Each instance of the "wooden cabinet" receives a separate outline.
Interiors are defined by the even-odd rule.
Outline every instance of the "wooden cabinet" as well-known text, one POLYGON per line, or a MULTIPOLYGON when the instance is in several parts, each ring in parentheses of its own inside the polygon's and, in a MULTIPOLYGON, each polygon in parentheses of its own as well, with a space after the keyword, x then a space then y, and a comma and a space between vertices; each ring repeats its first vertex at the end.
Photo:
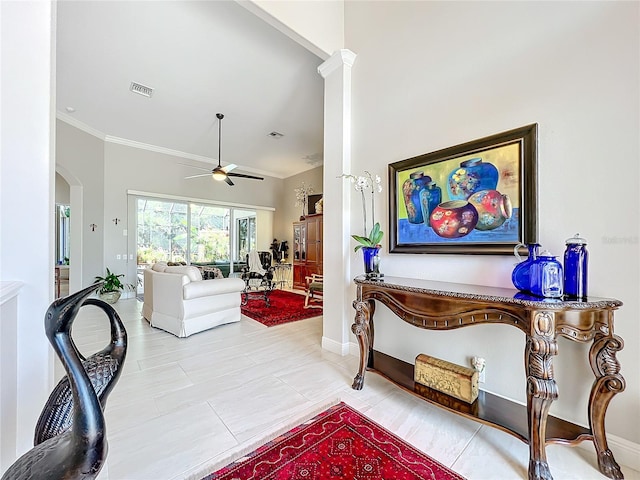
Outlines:
POLYGON ((293 223, 293 288, 304 289, 306 285, 305 277, 315 274, 322 274, 323 264, 323 214, 308 215, 304 220, 293 223))

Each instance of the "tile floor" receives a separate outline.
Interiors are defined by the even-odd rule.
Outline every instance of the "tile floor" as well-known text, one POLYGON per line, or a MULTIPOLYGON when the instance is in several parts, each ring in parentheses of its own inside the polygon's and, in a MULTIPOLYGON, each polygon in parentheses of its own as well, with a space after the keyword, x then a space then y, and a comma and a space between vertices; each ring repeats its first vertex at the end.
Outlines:
MULTIPOLYGON (((109 398, 106 413, 110 454, 98 480, 171 480, 197 478, 226 463, 233 454, 252 450, 267 437, 288 429, 337 400, 344 401, 426 453, 469 479, 527 479, 528 447, 511 435, 449 413, 412 396, 375 374, 368 374, 363 391, 354 391, 350 387, 358 362, 354 356, 341 357, 321 349, 322 318, 314 318, 271 328, 245 317, 238 323, 223 326, 183 339, 150 327, 140 314, 142 304, 135 299, 122 299, 115 305, 128 330, 129 348, 122 377, 109 398)), ((554 479, 604 479, 597 469, 595 455, 591 449, 553 445, 546 448, 554 479)), ((108 341, 106 318, 100 310, 88 306, 83 308, 74 325, 74 339, 82 352, 87 356, 102 348, 108 341)), ((639 480, 640 473, 623 467, 625 478, 639 480)))

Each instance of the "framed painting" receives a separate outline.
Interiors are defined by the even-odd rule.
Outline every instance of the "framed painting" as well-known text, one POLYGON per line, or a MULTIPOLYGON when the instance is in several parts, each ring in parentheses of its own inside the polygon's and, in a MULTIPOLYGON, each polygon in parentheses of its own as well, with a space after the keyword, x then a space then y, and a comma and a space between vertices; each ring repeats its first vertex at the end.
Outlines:
POLYGON ((394 163, 389 165, 390 224, 389 249, 391 253, 513 254, 514 247, 519 243, 537 243, 537 123, 394 163))

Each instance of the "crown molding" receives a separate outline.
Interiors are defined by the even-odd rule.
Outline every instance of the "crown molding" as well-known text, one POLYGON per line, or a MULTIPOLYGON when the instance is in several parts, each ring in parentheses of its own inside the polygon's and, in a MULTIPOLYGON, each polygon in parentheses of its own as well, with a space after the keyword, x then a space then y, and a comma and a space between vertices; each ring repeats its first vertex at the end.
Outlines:
POLYGON ((342 49, 337 51, 327 60, 318 67, 318 72, 323 78, 327 78, 332 73, 339 68, 345 66, 352 67, 355 61, 357 55, 349 49, 342 49))
POLYGON ((104 139, 106 143, 110 143, 122 145, 163 154, 197 161, 217 165, 217 160, 213 158, 198 155, 171 149, 159 146, 136 141, 114 136, 106 135, 104 139))
MULTIPOLYGON (((56 117, 60 120, 68 124, 100 139, 107 143, 111 143, 154 152, 167 155, 199 162, 216 166, 218 162, 217 159, 176 150, 114 136, 108 135, 62 112, 57 112, 56 117)), ((264 170, 238 165, 238 169, 244 172, 267 176, 282 179, 287 177, 264 170)))
POLYGON ((74 127, 100 139, 104 141, 107 136, 102 132, 82 122, 67 114, 58 111, 56 114, 56 118, 74 127))
MULTIPOLYGON (((218 160, 213 158, 189 153, 149 144, 107 135, 105 138, 105 142, 117 144, 145 150, 185 159, 193 160, 217 167, 218 160)), ((271 172, 244 166, 238 165, 237 169, 246 172, 278 178, 285 178, 272 172, 271 172)))

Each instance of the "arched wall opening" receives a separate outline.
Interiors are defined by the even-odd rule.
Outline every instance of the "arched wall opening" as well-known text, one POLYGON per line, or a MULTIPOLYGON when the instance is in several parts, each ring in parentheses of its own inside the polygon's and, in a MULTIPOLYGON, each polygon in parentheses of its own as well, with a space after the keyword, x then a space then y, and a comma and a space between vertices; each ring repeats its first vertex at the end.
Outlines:
POLYGON ((82 287, 83 259, 83 242, 82 229, 83 207, 83 187, 78 178, 62 165, 56 164, 55 171, 69 184, 70 190, 70 197, 69 202, 71 214, 70 217, 70 235, 69 278, 69 292, 79 291, 82 287))

